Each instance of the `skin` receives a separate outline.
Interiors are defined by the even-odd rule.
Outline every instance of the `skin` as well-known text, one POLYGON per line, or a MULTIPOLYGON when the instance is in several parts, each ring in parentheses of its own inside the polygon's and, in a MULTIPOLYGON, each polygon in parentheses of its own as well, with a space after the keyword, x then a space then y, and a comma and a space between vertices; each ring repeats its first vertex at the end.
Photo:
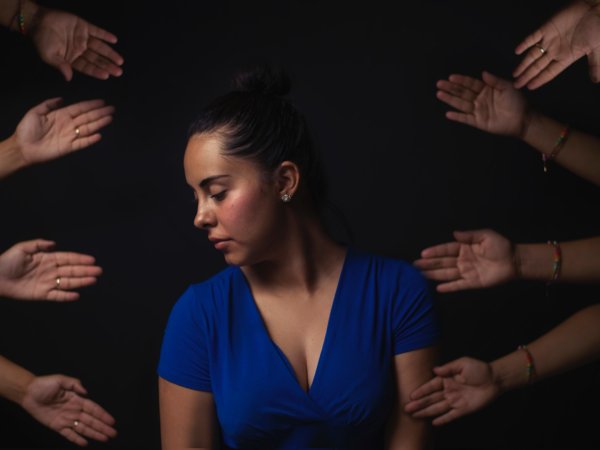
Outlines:
MULTIPOLYGON (((323 344, 334 294, 342 268, 346 250, 331 240, 322 228, 309 202, 309 195, 301 183, 301 174, 296 164, 286 160, 268 175, 250 160, 222 155, 219 133, 191 137, 184 158, 186 179, 198 201, 198 209, 193 225, 207 232, 209 239, 227 239, 216 245, 229 264, 239 265, 247 280, 269 335, 290 361, 300 385, 306 392, 312 384, 323 344), (285 192, 293 197, 290 203, 282 202, 281 197, 285 192)), ((218 425, 212 393, 189 390, 159 378, 162 447, 166 450, 188 448, 213 448, 217 446, 218 425)), ((397 401, 407 402, 409 392, 428 379, 432 365, 433 355, 429 348, 396 356, 397 383, 402 393, 397 401)), ((425 448, 428 427, 425 421, 411 418, 399 407, 390 423, 389 448, 425 448)))

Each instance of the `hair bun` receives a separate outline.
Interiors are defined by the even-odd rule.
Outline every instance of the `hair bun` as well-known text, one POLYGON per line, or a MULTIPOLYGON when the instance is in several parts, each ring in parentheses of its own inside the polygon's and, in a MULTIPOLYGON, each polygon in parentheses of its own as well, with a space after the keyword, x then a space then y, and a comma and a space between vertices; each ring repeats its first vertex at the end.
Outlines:
POLYGON ((290 79, 282 68, 268 64, 261 64, 252 66, 237 73, 234 78, 234 89, 238 91, 256 93, 268 95, 283 96, 287 95, 290 91, 291 87, 290 79))

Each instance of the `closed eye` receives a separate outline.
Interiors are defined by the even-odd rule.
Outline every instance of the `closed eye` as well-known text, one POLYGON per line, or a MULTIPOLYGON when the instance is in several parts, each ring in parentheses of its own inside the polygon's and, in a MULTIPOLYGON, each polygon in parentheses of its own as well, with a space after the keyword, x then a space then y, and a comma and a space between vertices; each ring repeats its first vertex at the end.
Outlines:
POLYGON ((228 190, 224 190, 212 195, 210 195, 210 198, 216 200, 216 201, 220 201, 224 199, 226 195, 227 191, 228 190))

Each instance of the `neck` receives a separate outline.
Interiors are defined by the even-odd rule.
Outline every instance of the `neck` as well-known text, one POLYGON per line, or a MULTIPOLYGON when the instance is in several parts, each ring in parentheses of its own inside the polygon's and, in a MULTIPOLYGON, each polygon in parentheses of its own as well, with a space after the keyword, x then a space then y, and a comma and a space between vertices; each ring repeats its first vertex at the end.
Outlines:
POLYGON ((313 214, 289 221, 285 236, 275 252, 268 260, 255 264, 242 267, 242 271, 252 287, 253 291, 263 291, 277 295, 277 293, 287 294, 291 291, 303 291, 309 294, 316 292, 322 284, 333 276, 338 276, 345 257, 346 249, 334 242, 322 227, 320 222, 313 214))

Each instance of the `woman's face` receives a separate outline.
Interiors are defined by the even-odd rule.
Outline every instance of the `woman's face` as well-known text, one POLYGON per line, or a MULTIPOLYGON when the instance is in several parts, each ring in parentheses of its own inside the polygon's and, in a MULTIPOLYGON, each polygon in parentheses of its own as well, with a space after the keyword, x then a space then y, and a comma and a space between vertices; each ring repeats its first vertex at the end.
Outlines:
POLYGON ((241 266, 265 261, 272 252, 274 239, 281 233, 282 208, 276 184, 268 181, 257 165, 251 161, 233 156, 226 156, 221 153, 221 144, 217 134, 201 134, 193 136, 189 141, 184 155, 184 168, 187 183, 191 186, 198 204, 194 225, 207 231, 209 240, 213 243, 216 249, 222 251, 227 263, 241 266))

